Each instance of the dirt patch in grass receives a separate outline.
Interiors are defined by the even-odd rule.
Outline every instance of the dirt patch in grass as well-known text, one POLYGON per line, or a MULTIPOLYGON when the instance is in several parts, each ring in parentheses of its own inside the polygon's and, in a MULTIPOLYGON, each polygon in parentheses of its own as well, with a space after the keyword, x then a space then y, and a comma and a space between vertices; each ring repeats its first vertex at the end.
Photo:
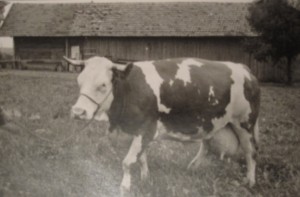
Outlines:
MULTIPOLYGON (((69 119, 69 109, 76 100, 78 93, 76 82, 76 74, 70 74, 46 72, 10 72, 0 74, 0 106, 6 110, 10 110, 12 122, 0 127, 0 196, 50 196, 104 196, 113 197, 119 195, 119 186, 122 176, 121 163, 129 147, 130 137, 124 134, 114 135, 110 137, 104 136, 108 125, 104 122, 94 122, 82 131, 77 131, 86 123, 82 121, 77 121, 69 119)), ((132 195, 137 197, 168 196, 229 196, 297 196, 300 192, 300 176, 299 145, 300 137, 299 128, 300 122, 299 114, 300 87, 277 87, 273 85, 263 85, 260 123, 261 131, 257 173, 257 184, 253 189, 242 184, 246 169, 244 161, 234 160, 230 163, 218 160, 214 155, 208 155, 207 160, 202 166, 194 170, 187 170, 186 167, 196 153, 198 148, 196 144, 185 145, 175 142, 153 143, 149 148, 148 160, 151 177, 145 182, 140 181, 138 168, 133 168, 133 182, 132 195)))

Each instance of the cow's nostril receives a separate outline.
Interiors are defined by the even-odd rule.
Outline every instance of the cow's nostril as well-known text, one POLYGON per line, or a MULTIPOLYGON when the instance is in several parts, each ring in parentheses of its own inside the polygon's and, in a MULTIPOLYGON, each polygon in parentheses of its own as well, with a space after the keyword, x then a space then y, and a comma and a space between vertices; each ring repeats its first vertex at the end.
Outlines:
POLYGON ((72 108, 72 111, 75 116, 80 116, 85 114, 87 112, 83 109, 79 108, 75 107, 76 108, 72 108))

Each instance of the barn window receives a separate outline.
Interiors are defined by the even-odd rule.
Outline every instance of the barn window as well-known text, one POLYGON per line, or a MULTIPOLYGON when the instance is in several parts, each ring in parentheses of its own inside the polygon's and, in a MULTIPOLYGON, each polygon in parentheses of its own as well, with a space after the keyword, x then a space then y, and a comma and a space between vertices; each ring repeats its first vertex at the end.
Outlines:
POLYGON ((71 58, 76 59, 81 59, 80 46, 78 45, 73 45, 75 46, 71 46, 71 58))

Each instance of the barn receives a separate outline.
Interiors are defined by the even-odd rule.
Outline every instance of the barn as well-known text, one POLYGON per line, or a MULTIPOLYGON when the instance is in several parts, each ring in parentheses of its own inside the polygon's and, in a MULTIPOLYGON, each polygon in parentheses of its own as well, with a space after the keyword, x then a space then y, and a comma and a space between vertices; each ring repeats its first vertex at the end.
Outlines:
POLYGON ((62 4, 25 4, 18 3, 13 5, 0 31, 0 36, 10 36, 14 38, 15 59, 23 65, 38 64, 43 67, 55 64, 55 69, 61 69, 62 56, 66 55, 71 58, 84 59, 94 55, 107 56, 120 60, 144 60, 177 57, 198 57, 216 60, 233 61, 248 64, 261 81, 266 81, 283 78, 283 73, 265 64, 258 63, 247 53, 243 49, 241 42, 244 38, 256 36, 247 22, 246 17, 249 4, 243 3, 169 2, 165 3, 92 3, 62 4))

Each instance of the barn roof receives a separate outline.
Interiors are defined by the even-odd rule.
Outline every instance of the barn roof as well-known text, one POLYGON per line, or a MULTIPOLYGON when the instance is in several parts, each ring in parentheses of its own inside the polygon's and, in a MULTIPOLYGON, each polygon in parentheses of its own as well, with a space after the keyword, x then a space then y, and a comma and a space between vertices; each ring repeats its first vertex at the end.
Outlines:
POLYGON ((182 2, 167 3, 90 3, 68 4, 14 4, 9 13, 0 31, 0 35, 5 36, 191 36, 195 37, 200 36, 252 36, 254 35, 246 19, 248 3, 215 3, 193 2, 182 2))

